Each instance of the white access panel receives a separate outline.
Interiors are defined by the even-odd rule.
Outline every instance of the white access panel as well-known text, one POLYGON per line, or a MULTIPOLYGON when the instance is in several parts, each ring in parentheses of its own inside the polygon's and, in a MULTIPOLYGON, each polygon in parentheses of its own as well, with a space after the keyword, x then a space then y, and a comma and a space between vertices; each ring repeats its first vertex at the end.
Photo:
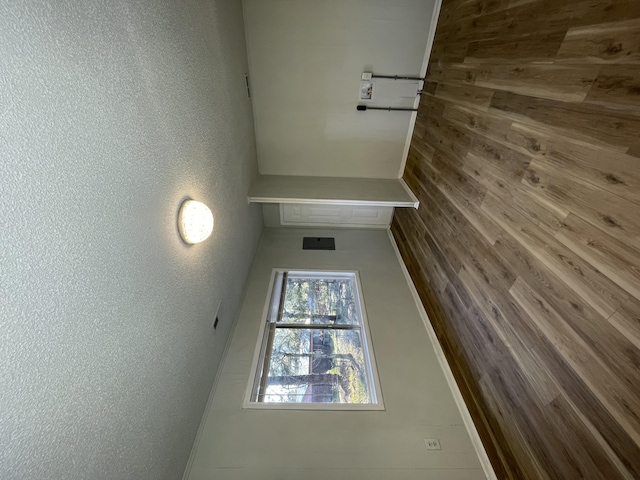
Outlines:
POLYGON ((393 213, 393 207, 381 207, 337 205, 280 204, 281 225, 317 226, 332 226, 374 228, 389 228, 393 213))

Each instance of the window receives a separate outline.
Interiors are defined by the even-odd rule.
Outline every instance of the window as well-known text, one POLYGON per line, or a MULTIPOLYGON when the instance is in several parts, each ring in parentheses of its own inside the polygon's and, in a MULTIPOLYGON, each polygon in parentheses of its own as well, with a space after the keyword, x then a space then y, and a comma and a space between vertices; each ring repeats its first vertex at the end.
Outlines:
POLYGON ((254 361, 254 373, 245 407, 342 408, 382 409, 382 403, 378 397, 378 380, 373 367, 373 353, 368 342, 369 336, 356 272, 324 272, 275 270, 262 333, 254 361))

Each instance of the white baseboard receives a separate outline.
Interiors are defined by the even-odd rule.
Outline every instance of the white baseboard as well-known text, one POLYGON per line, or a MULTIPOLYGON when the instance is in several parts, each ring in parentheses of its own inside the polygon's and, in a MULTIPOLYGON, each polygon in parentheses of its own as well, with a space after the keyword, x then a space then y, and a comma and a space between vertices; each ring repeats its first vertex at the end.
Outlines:
POLYGON ((441 368, 443 372, 460 413, 464 424, 467 430, 484 472, 487 480, 498 480, 468 409, 438 340, 432 325, 421 301, 419 295, 403 260, 396 242, 390 229, 387 231, 393 248, 395 252, 424 324, 441 368))
MULTIPOLYGON (((435 0, 426 47, 422 65, 420 71, 420 77, 425 79, 432 47, 434 42, 437 24, 442 4, 442 0, 435 0)), ((417 118, 417 112, 411 112, 411 114, 408 131, 398 176, 400 178, 403 176, 408 156, 408 154, 414 129, 417 118)), ((419 108, 420 96, 417 96, 413 108, 419 108)), ((424 82, 421 82, 421 88, 424 88, 424 82)))

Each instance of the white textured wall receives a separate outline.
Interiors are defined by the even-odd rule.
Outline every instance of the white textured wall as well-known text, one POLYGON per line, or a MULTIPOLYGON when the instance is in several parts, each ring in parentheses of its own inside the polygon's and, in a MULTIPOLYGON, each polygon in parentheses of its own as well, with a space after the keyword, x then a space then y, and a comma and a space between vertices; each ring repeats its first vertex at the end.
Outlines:
POLYGON ((249 182, 257 172, 251 111, 244 85, 246 62, 241 1, 42 1, 0 2, 0 477, 4 479, 177 479, 182 475, 261 232, 261 207, 246 204, 249 182), (189 248, 180 242, 176 229, 177 207, 186 195, 207 202, 217 221, 209 242, 189 248), (223 300, 220 324, 214 335, 211 325, 218 300, 223 300))
POLYGON ((430 342, 386 231, 290 229, 265 229, 248 284, 247 291, 220 378, 195 456, 189 480, 451 480, 481 480, 485 477, 458 410, 430 342), (363 293, 386 411, 299 411, 242 409, 243 397, 247 388, 254 351, 257 342, 272 269, 276 267, 298 269, 359 270, 363 293), (336 251, 302 251, 302 236, 335 236, 336 251), (424 438, 440 438, 442 451, 426 452, 424 438))
MULTIPOLYGON (((260 173, 267 175, 293 175, 386 178, 398 177, 409 126, 410 112, 357 112, 362 71, 372 71, 379 74, 417 75, 421 72, 435 0, 244 0, 248 48, 260 173)), ((380 98, 383 80, 377 80, 371 105, 412 107, 415 98, 380 98)), ((385 80, 387 91, 393 82, 385 80)))

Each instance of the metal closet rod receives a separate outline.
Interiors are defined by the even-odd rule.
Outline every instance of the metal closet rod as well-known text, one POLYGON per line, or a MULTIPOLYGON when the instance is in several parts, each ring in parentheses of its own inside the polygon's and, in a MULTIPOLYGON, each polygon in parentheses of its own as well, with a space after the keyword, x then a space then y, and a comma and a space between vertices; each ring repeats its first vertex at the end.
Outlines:
POLYGON ((395 111, 418 111, 418 109, 410 108, 388 107, 373 107, 365 105, 357 105, 357 110, 360 111, 374 110, 395 111))
POLYGON ((402 76, 396 75, 379 75, 373 74, 372 73, 371 78, 381 78, 397 80, 409 80, 424 81, 423 77, 402 76))

